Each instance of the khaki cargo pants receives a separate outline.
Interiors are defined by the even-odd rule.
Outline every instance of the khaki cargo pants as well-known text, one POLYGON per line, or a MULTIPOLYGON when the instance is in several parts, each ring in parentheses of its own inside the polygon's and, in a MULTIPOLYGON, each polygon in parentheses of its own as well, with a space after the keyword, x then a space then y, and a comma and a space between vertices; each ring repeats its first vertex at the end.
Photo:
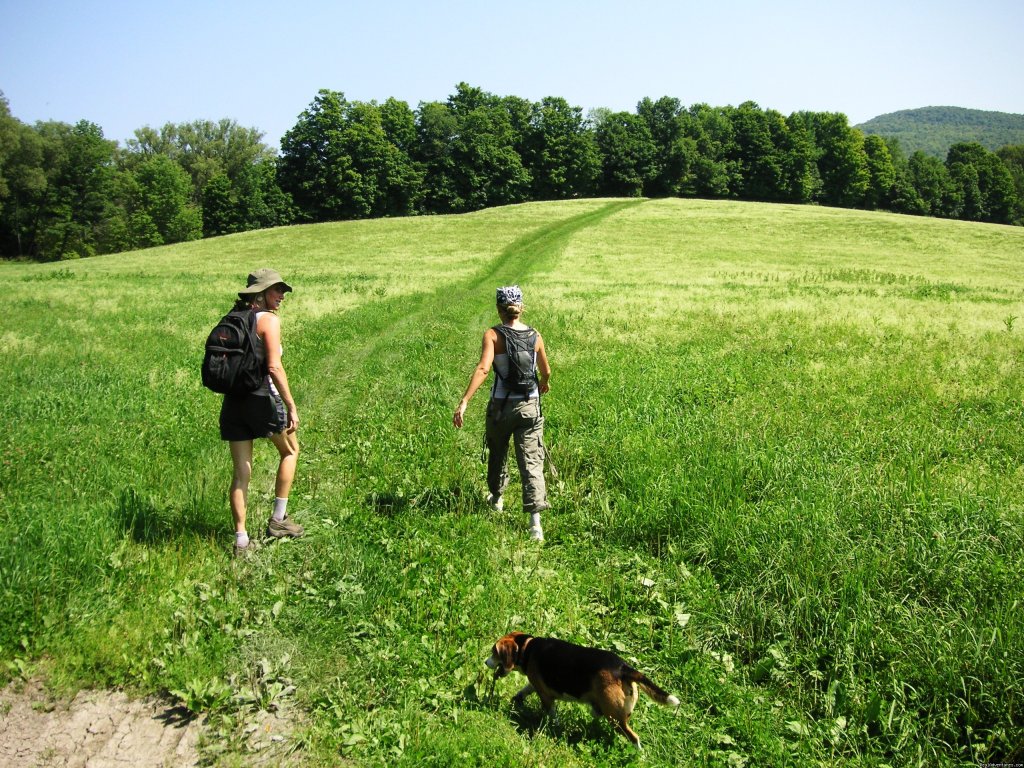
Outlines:
POLYGON ((528 513, 540 512, 550 508, 546 496, 546 485, 544 476, 545 448, 543 442, 543 420, 538 398, 527 400, 492 400, 488 403, 485 434, 488 453, 487 484, 491 494, 502 495, 509 481, 506 465, 510 437, 514 442, 516 458, 522 481, 523 510, 528 513))

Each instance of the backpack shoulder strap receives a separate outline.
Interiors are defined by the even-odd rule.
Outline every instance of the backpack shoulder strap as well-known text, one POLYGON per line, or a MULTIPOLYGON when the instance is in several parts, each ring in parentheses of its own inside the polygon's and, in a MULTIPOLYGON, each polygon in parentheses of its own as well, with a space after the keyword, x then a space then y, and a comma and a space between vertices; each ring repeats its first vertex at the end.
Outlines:
POLYGON ((235 315, 244 321, 244 325, 251 345, 252 343, 255 348, 254 337, 256 333, 256 312, 251 309, 241 309, 239 310, 232 310, 231 314, 235 315))
POLYGON ((250 309, 233 310, 233 313, 243 319, 249 346, 252 353, 263 365, 266 365, 265 354, 257 332, 257 311, 250 309), (264 353, 261 359, 261 352, 264 353))
MULTIPOLYGON (((496 334, 501 337, 505 345, 507 355, 509 347, 507 329, 503 324, 498 324, 492 327, 496 334)), ((501 374, 496 365, 492 367, 496 377, 504 380, 507 378, 501 374)))

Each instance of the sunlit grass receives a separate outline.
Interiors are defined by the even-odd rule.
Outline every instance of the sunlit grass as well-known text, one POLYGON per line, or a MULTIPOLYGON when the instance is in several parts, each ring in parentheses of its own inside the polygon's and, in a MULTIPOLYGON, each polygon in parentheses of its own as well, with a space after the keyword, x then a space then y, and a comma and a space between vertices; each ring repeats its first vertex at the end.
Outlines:
MULTIPOLYGON (((7 676, 46 674, 53 685, 112 685, 178 693, 190 707, 216 715, 228 752, 243 752, 246 711, 284 697, 305 713, 297 735, 310 762, 421 765, 632 765, 635 755, 607 724, 591 724, 585 708, 565 704, 560 727, 542 721, 535 701, 518 713, 508 703, 518 681, 500 681, 492 697, 481 662, 496 637, 513 628, 616 649, 684 701, 677 714, 644 702, 633 717, 651 765, 955 764, 1020 758, 1024 642, 1021 627, 1024 474, 1020 422, 1024 230, 822 208, 667 200, 529 204, 458 216, 292 227, 62 264, 0 266, 10 297, 0 348, 11 362, 0 406, 7 419, 0 484, 7 535, 0 543, 0 646, 7 676), (291 509, 308 538, 265 547, 247 564, 230 563, 229 458, 215 431, 219 401, 197 381, 201 344, 249 269, 273 265, 296 287, 282 309, 286 364, 299 402, 303 451, 291 509), (545 434, 557 469, 544 549, 530 547, 515 493, 501 514, 486 510, 479 457, 485 393, 470 406, 467 429, 455 433, 449 421, 493 316, 493 288, 512 281, 525 288, 528 320, 542 329, 554 367, 545 434)), ((269 507, 274 465, 270 446, 259 446, 251 500, 254 534, 269 507)))

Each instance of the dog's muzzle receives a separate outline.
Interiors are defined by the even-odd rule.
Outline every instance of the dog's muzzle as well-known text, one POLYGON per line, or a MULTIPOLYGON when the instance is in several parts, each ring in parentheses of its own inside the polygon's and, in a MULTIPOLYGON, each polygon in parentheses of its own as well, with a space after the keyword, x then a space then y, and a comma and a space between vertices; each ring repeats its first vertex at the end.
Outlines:
POLYGON ((494 679, 497 679, 506 676, 509 672, 493 655, 485 660, 485 665, 489 668, 494 670, 494 679))

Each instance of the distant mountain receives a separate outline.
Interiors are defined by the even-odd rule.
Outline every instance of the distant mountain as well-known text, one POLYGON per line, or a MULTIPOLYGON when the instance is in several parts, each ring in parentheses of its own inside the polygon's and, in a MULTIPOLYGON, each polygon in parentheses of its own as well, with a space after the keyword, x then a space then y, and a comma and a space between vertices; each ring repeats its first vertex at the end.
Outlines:
POLYGON ((886 138, 897 138, 904 153, 908 156, 915 151, 919 150, 944 160, 951 145, 960 142, 977 142, 989 150, 994 151, 1009 144, 1024 144, 1024 115, 953 107, 926 107, 916 109, 904 110, 876 117, 855 127, 867 134, 874 134, 886 138))

